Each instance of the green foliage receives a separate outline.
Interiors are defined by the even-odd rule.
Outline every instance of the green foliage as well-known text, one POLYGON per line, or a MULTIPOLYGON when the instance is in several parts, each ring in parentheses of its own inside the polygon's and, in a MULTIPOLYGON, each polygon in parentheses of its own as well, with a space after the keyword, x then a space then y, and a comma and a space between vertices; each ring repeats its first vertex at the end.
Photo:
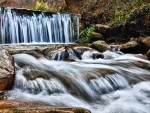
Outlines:
MULTIPOLYGON (((110 22, 108 24, 112 26, 117 26, 117 27, 121 25, 125 25, 128 21, 132 15, 135 11, 140 9, 144 6, 150 4, 146 1, 148 0, 137 0, 135 1, 129 2, 129 3, 125 5, 123 9, 115 12, 114 18, 112 18, 110 22)), ((134 24, 137 22, 133 21, 130 23, 134 24)))
POLYGON ((95 27, 96 26, 92 25, 84 29, 80 32, 80 38, 79 43, 86 44, 84 43, 89 43, 90 39, 89 37, 90 33, 94 31, 95 27))
POLYGON ((57 10, 55 9, 50 8, 47 3, 46 3, 42 1, 41 2, 37 1, 36 4, 32 9, 35 10, 50 11, 53 12, 57 12, 57 10))

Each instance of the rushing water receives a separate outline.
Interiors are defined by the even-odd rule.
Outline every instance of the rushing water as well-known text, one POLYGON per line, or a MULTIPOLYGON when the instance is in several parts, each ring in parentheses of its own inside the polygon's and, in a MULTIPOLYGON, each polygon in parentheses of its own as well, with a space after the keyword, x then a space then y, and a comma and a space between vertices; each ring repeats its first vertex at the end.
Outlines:
POLYGON ((92 52, 87 51, 82 54, 82 60, 76 58, 76 62, 71 62, 57 61, 49 59, 43 58, 37 59, 34 57, 27 54, 18 54, 14 55, 15 60, 16 64, 16 77, 14 89, 8 92, 7 96, 8 100, 11 100, 35 103, 40 103, 53 106, 64 107, 83 107, 88 109, 92 111, 92 113, 150 113, 150 61, 146 60, 141 54, 122 54, 115 52, 107 51, 103 53, 105 59, 99 59, 93 60, 91 56, 92 52))
POLYGON ((9 8, 5 8, 3 12, 1 7, 0 21, 1 19, 0 30, 1 38, 0 42, 1 44, 5 44, 28 43, 74 43, 74 41, 78 39, 78 34, 79 30, 78 29, 79 21, 77 16, 75 15, 65 14, 61 14, 57 13, 57 14, 46 15, 44 12, 40 14, 35 14, 34 11, 32 15, 23 14, 25 15, 19 15, 16 11, 12 10, 9 8))

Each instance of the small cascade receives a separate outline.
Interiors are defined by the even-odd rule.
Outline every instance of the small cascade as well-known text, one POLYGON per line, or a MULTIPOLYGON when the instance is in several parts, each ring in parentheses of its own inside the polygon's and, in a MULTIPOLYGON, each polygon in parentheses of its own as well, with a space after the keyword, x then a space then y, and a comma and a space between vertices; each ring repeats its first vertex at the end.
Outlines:
POLYGON ((39 14, 33 13, 29 15, 26 14, 22 15, 17 12, 17 10, 15 10, 8 8, 0 8, 1 12, 0 10, 1 16, 0 17, 1 23, 0 27, 1 37, 0 43, 3 44, 10 44, 29 43, 73 43, 77 40, 78 40, 79 25, 79 21, 77 16, 76 15, 66 14, 62 14, 56 13, 58 14, 53 14, 49 15, 43 12, 42 12, 39 14))
POLYGON ((10 100, 26 102, 37 103, 60 107, 83 107, 88 109, 92 111, 92 113, 101 113, 99 112, 108 113, 119 113, 121 110, 121 113, 149 113, 150 109, 150 71, 150 61, 146 60, 144 56, 140 54, 124 54, 117 52, 109 51, 103 52, 104 58, 93 59, 93 54, 102 54, 89 48, 84 48, 61 48, 56 51, 50 56, 39 58, 38 59, 33 56, 24 53, 20 54, 16 54, 12 56, 14 56, 16 71, 16 78, 14 88, 10 91, 7 92, 7 99, 10 100), (74 58, 76 62, 66 62, 61 59, 66 49, 69 54, 70 58, 74 58), (80 54, 81 59, 77 58, 78 54, 80 54))

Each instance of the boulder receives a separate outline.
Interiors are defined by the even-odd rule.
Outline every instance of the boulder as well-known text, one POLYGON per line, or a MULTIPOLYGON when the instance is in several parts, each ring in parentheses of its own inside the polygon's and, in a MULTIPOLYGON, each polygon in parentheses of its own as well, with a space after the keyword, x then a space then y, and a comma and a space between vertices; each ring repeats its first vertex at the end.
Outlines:
POLYGON ((147 57, 150 61, 150 49, 149 49, 146 54, 147 57))
POLYGON ((134 53, 137 47, 138 47, 138 43, 135 41, 130 41, 126 43, 121 45, 120 50, 125 53, 134 53))
POLYGON ((93 53, 92 57, 94 58, 92 59, 99 59, 99 58, 103 59, 104 57, 105 56, 101 53, 93 53))
POLYGON ((14 61, 13 57, 9 54, 8 53, 6 50, 1 49, 0 52, 0 90, 7 90, 12 88, 14 83, 15 75, 14 61))
POLYGON ((37 58, 41 58, 43 56, 40 49, 42 49, 42 47, 34 46, 30 46, 26 45, 28 46, 14 45, 11 45, 7 46, 0 46, 3 48, 8 51, 9 54, 14 55, 12 54, 24 53, 29 54, 37 58))
POLYGON ((147 37, 141 41, 146 45, 146 46, 150 48, 150 36, 148 37, 147 37))
POLYGON ((95 27, 96 31, 100 32, 101 33, 105 33, 109 28, 110 30, 110 27, 106 25, 98 24, 96 24, 95 27))
POLYGON ((126 43, 121 45, 120 50, 125 53, 146 53, 148 51, 148 47, 147 47, 141 42, 134 41, 130 41, 126 43))
POLYGON ((89 34, 90 40, 91 43, 98 40, 103 40, 103 35, 100 33, 94 32, 92 32, 89 34))
POLYGON ((101 40, 97 41, 96 41, 91 44, 91 47, 101 52, 103 52, 107 50, 108 48, 108 46, 106 42, 101 40))
POLYGON ((119 45, 110 45, 110 50, 114 52, 119 51, 120 50, 119 45))

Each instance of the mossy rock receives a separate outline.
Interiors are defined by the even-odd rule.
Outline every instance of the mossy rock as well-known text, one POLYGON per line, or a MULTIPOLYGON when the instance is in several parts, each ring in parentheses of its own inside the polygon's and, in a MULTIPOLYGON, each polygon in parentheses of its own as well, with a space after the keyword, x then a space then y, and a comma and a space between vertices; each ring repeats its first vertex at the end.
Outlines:
POLYGON ((122 50, 126 49, 133 48, 139 45, 138 44, 136 41, 131 41, 129 42, 128 42, 122 45, 121 48, 122 50))
POLYGON ((108 48, 108 46, 106 42, 101 40, 94 42, 91 44, 91 47, 101 52, 103 52, 107 50, 108 48))
POLYGON ((91 32, 89 35, 90 39, 90 42, 93 42, 99 40, 103 40, 103 35, 100 33, 95 32, 91 32))

